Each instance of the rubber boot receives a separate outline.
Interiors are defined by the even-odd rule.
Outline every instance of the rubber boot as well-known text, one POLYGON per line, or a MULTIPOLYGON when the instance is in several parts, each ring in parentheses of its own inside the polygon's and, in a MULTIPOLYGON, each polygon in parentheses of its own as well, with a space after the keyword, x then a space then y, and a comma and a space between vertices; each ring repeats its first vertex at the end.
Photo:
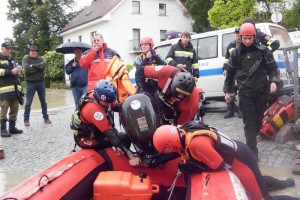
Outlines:
POLYGON ((234 101, 233 104, 231 102, 227 104, 227 111, 224 117, 224 119, 230 118, 234 116, 234 101))
POLYGON ((238 113, 238 118, 243 118, 243 114, 239 108, 238 113))
POLYGON ((6 119, 2 119, 1 122, 1 137, 11 137, 11 135, 7 130, 6 124, 7 120, 6 119))
POLYGON ((23 133, 23 131, 18 129, 15 127, 16 123, 16 121, 10 120, 9 121, 9 133, 12 134, 19 134, 23 133))

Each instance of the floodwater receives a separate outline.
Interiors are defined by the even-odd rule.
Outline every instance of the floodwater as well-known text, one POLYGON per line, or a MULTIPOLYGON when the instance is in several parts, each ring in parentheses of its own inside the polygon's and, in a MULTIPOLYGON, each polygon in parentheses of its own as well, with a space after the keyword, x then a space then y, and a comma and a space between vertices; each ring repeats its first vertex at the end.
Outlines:
MULTIPOLYGON (((300 175, 296 175, 292 173, 292 165, 290 168, 274 167, 270 167, 260 166, 263 175, 269 175, 279 179, 285 179, 289 177, 293 177, 297 186, 289 188, 271 192, 272 195, 280 194, 289 195, 296 197, 300 197, 300 175)), ((63 107, 74 107, 73 101, 74 103, 73 98, 70 90, 47 90, 47 101, 49 110, 56 108, 63 107)), ((35 174, 13 173, 0 173, 0 196, 6 192, 17 185, 34 175, 35 174)), ((32 105, 32 111, 39 110, 41 109, 38 97, 36 96, 32 105)), ((22 110, 24 107, 19 108, 22 110)))

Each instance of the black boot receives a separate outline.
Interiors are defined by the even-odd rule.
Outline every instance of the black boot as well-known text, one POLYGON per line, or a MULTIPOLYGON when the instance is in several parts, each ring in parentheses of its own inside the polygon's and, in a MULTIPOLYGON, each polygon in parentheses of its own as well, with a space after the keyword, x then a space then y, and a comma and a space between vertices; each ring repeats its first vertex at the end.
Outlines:
POLYGON ((243 118, 243 114, 240 109, 238 112, 238 118, 243 118))
POLYGON ((15 127, 16 123, 16 121, 10 120, 9 121, 9 133, 12 134, 19 134, 23 133, 23 131, 18 129, 15 127))
POLYGON ((230 118, 234 116, 234 105, 232 103, 228 103, 227 106, 227 111, 224 117, 224 119, 230 118))
POLYGON ((7 130, 6 124, 7 120, 6 119, 2 119, 1 122, 1 137, 10 137, 11 135, 7 130))

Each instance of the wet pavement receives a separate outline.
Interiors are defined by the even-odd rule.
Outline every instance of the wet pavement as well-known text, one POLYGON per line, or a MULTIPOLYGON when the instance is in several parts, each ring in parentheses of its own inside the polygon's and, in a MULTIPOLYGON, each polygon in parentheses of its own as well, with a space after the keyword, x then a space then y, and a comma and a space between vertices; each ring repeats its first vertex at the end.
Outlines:
MULTIPOLYGON (((25 127, 23 123, 23 107, 21 107, 18 116, 17 127, 23 130, 24 134, 14 135, 9 138, 2 138, 2 145, 3 143, 6 158, 0 161, 0 195, 11 188, 72 152, 74 145, 73 137, 69 125, 72 113, 74 109, 74 101, 70 90, 52 90, 48 89, 46 93, 46 97, 48 105, 48 111, 50 119, 53 123, 50 125, 44 124, 40 108, 38 96, 35 96, 30 119, 31 127, 25 127)), ((300 141, 289 141, 284 144, 279 144, 272 141, 267 141, 261 140, 258 145, 259 151, 259 164, 264 174, 271 175, 281 179, 293 176, 296 180, 296 187, 279 191, 276 193, 287 194, 291 194, 300 197, 300 175, 292 175, 292 165, 294 164, 296 156, 299 152, 296 147, 300 145, 300 141)), ((204 119, 206 123, 216 127, 222 132, 234 139, 245 142, 242 120, 236 117, 230 118, 225 120, 223 112, 207 113, 204 119)), ((116 123, 117 128, 119 128, 118 120, 116 123)))

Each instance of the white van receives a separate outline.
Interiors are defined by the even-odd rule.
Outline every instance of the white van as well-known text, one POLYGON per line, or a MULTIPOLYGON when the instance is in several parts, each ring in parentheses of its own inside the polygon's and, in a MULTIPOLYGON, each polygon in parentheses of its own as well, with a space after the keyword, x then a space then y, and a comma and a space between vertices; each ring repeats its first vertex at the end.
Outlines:
MULTIPOLYGON (((222 74, 222 69, 227 48, 229 43, 235 40, 234 28, 213 31, 197 34, 191 35, 191 41, 196 51, 198 57, 199 69, 200 76, 197 83, 197 86, 202 88, 205 93, 206 99, 220 99, 224 100, 224 96, 223 87, 225 78, 222 74)), ((272 36, 279 40, 280 44, 280 48, 292 46, 292 43, 289 35, 287 31, 284 27, 271 23, 256 23, 256 28, 265 33, 272 36)), ((278 50, 274 52, 274 56, 278 66, 281 72, 281 78, 284 82, 285 87, 291 85, 288 74, 286 73, 284 56, 282 50, 278 50)), ((168 52, 170 48, 173 44, 177 43, 180 38, 176 38, 174 39, 168 40, 155 44, 154 50, 160 55, 162 59, 165 59, 168 52)), ((130 77, 133 78, 134 76, 134 71, 130 71, 130 77)))
MULTIPOLYGON (((214 31, 191 35, 191 41, 196 51, 198 58, 200 77, 198 80, 197 85, 203 89, 205 93, 206 99, 224 99, 223 85, 225 78, 222 74, 222 69, 224 61, 224 58, 228 44, 235 40, 234 28, 225 29, 214 31)), ((291 46, 291 40, 286 29, 281 26, 275 24, 269 23, 256 23, 256 28, 265 33, 274 37, 280 41, 280 48, 291 46)), ((281 71, 281 78, 283 79, 285 87, 290 85, 289 77, 286 72, 285 67, 285 62, 283 52, 279 50, 274 52, 274 56, 278 66, 281 71)), ((172 44, 178 42, 179 38, 161 42, 155 45, 155 51, 157 51, 164 60, 172 44)))

